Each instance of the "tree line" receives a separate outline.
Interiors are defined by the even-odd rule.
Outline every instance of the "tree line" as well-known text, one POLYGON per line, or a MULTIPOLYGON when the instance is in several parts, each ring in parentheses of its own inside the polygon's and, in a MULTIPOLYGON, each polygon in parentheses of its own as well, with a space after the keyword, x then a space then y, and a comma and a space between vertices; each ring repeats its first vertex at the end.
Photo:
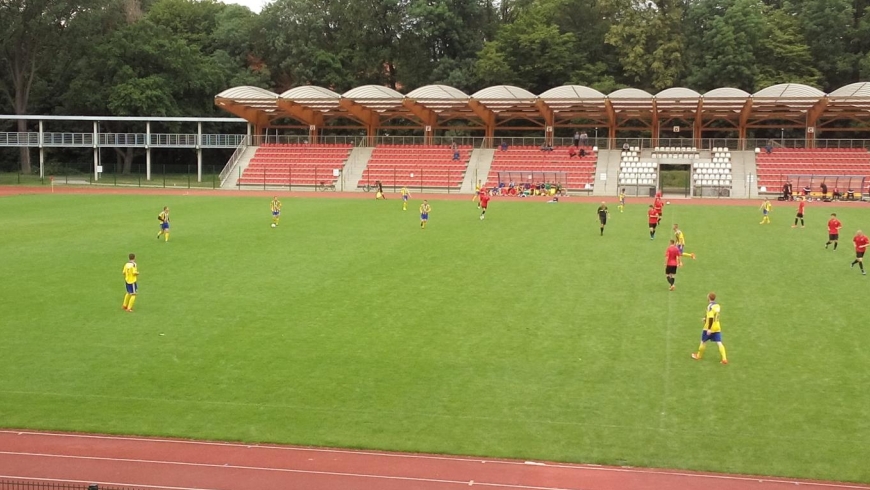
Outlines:
MULTIPOLYGON (((605 93, 628 86, 655 92, 672 86, 686 86, 701 92, 726 85, 751 92, 779 82, 805 83, 827 92, 870 75, 870 0, 395 0, 273 0, 258 15, 245 7, 205 0, 0 0, 0 113, 144 116, 217 116, 213 95, 232 86, 253 85, 279 92, 304 84, 320 85, 341 93, 360 84, 380 84, 405 92, 427 84, 447 84, 471 93, 490 85, 511 84, 539 93, 562 84, 588 85, 605 93)), ((0 130, 27 130, 27 124, 19 121, 0 130)), ((27 150, 21 152, 22 169, 30 170, 27 150)), ((120 123, 112 131, 127 131, 120 123)))

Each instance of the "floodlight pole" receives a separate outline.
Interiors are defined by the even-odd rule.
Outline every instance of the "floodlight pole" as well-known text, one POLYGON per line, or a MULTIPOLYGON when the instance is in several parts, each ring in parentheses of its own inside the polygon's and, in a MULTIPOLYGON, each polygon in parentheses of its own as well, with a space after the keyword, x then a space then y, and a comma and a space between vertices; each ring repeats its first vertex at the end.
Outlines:
POLYGON ((98 122, 94 120, 93 129, 93 144, 94 166, 94 180, 95 182, 99 180, 99 160, 98 137, 98 122))

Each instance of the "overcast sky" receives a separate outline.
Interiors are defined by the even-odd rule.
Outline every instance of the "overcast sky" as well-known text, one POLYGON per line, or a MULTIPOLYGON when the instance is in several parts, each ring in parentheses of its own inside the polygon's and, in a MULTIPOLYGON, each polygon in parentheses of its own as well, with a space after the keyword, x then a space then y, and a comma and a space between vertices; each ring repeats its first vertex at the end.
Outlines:
POLYGON ((258 13, 262 10, 263 5, 268 2, 265 0, 222 0, 226 3, 234 3, 246 6, 252 10, 253 12, 258 13))

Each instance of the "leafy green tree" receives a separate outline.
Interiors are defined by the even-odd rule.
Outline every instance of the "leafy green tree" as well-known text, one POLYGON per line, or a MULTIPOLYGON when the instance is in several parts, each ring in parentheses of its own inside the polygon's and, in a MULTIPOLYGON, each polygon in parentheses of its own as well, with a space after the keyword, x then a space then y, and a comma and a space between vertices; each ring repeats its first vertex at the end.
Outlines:
MULTIPOLYGON (((830 91, 855 80, 857 76, 857 59, 861 56, 851 51, 855 28, 853 4, 848 0, 802 0, 794 6, 801 24, 801 29, 809 46, 814 61, 814 65, 823 75, 823 90, 830 91)), ((791 5, 785 4, 784 9, 792 9, 791 5)))
POLYGON ((604 40, 614 47, 619 56, 619 60, 625 75, 625 81, 636 86, 657 91, 677 84, 683 75, 685 62, 683 54, 685 48, 684 23, 684 4, 676 0, 643 1, 633 0, 604 0, 603 5, 612 24, 604 40))
POLYGON ((569 33, 561 33, 558 26, 547 21, 545 12, 539 9, 531 9, 521 14, 516 22, 501 27, 494 41, 487 42, 479 55, 476 68, 479 80, 485 85, 514 84, 536 93, 540 93, 552 87, 564 84, 579 65, 583 55, 577 51, 575 36, 569 33))
POLYGON ((755 91, 759 65, 755 51, 764 32, 765 22, 762 12, 763 5, 757 0, 709 0, 696 6, 689 16, 700 33, 692 39, 698 43, 698 52, 692 72, 688 77, 688 84, 697 90, 705 91, 718 87, 727 86, 739 88, 751 92, 755 91))
MULTIPOLYGON (((5 67, 0 72, 0 91, 6 96, 15 114, 28 114, 31 91, 37 78, 45 66, 50 63, 55 53, 61 51, 64 32, 79 13, 87 9, 90 5, 88 1, 52 0, 5 0, 0 3, 0 66, 5 67)), ((20 148, 21 172, 31 173, 30 155, 27 148, 20 148)), ((20 120, 18 124, 18 131, 27 131, 26 121, 20 120)))

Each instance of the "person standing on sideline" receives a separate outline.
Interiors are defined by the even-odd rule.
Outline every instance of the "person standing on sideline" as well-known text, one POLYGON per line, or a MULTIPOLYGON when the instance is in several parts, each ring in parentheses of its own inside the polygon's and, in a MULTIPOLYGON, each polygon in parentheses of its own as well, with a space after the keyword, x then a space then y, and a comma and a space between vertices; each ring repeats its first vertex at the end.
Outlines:
POLYGON ((608 208, 605 202, 603 200, 597 210, 598 219, 600 224, 600 236, 603 236, 604 231, 607 221, 609 214, 608 208))
POLYGON ((762 220, 759 224, 770 224, 769 214, 772 206, 768 198, 762 203, 760 210, 761 209, 763 216, 762 220))
POLYGON ((728 364, 727 356, 724 344, 722 344, 720 319, 721 307, 716 301, 716 294, 712 292, 708 294, 708 304, 704 320, 704 328, 702 332, 701 341, 697 353, 692 353, 692 358, 696 360, 701 360, 703 356, 706 346, 706 342, 711 341, 716 342, 721 358, 721 364, 728 364))
POLYGON ((622 188, 618 196, 619 201, 618 208, 620 213, 624 212, 625 202, 625 188, 622 188))
POLYGON ((169 239, 170 229, 169 207, 164 207, 162 212, 158 214, 158 218, 160 229, 157 235, 158 241, 162 234, 163 235, 167 243, 169 239))
POLYGON ((836 213, 832 213, 831 218, 828 222, 828 228, 829 236, 828 240, 825 245, 826 250, 829 245, 833 243, 833 250, 836 251, 838 246, 839 230, 842 226, 841 222, 837 218, 836 213))
POLYGON ((138 290, 138 276, 139 274, 138 267, 135 261, 135 254, 130 253, 128 257, 129 259, 123 268, 122 272, 125 282, 126 292, 122 306, 122 309, 128 312, 133 312, 133 308, 138 290))
POLYGON ((801 224, 801 228, 805 228, 804 221, 804 212, 806 204, 806 199, 799 201, 797 213, 795 218, 794 225, 792 225, 792 228, 796 228, 799 220, 801 224))
POLYGON ((858 230, 853 240, 855 246, 856 258, 852 263, 850 267, 854 267, 855 263, 859 265, 862 275, 867 275, 863 265, 863 258, 868 246, 870 243, 870 239, 860 230, 858 230))
POLYGON ((667 280, 669 284, 669 290, 672 291, 675 289, 675 276, 677 272, 679 258, 681 254, 679 248, 675 245, 675 241, 672 239, 669 246, 666 250, 665 254, 666 264, 666 269, 665 271, 667 280))

